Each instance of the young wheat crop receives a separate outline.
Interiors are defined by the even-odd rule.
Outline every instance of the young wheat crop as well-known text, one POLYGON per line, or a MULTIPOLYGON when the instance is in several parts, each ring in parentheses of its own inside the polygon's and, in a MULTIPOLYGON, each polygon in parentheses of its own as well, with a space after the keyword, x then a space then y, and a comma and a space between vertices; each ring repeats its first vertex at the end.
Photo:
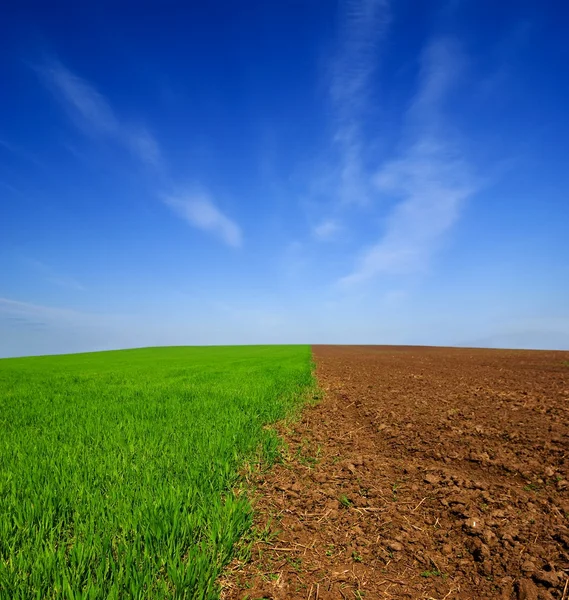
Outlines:
POLYGON ((235 541, 251 526, 251 509, 245 496, 234 492, 240 466, 263 448, 266 456, 275 450, 276 437, 263 426, 284 417, 302 401, 312 384, 310 348, 305 346, 172 348, 134 350, 50 357, 0 360, 0 598, 7 599, 216 598, 216 580, 223 566, 231 559, 235 541))

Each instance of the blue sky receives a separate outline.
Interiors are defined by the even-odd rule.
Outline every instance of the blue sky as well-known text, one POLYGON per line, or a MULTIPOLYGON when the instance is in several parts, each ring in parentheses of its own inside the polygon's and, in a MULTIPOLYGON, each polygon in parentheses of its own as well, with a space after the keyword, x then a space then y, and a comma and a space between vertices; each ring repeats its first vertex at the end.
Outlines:
POLYGON ((569 45, 565 39, 569 8, 562 2, 463 0, 280 0, 227 2, 114 2, 2 3, 0 22, 0 356, 50 353, 165 344, 297 343, 397 343, 569 348, 569 45))

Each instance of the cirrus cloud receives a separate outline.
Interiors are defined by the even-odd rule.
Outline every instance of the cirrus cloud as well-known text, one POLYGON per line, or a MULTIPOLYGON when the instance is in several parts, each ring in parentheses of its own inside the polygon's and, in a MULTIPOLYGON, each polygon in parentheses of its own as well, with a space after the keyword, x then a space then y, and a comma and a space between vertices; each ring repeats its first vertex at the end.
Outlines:
POLYGON ((163 201, 168 206, 179 216, 195 227, 213 234, 230 246, 237 247, 242 246, 242 233, 240 227, 217 207, 207 193, 203 191, 198 191, 163 197, 163 201))
POLYGON ((72 120, 83 132, 113 140, 127 149, 139 160, 145 164, 155 167, 159 167, 161 163, 161 151, 158 143, 145 127, 126 122, 118 117, 108 101, 94 86, 75 74, 58 61, 54 59, 38 69, 49 90, 63 105, 72 120))
POLYGON ((411 104, 407 114, 409 136, 400 153, 383 164, 371 179, 379 192, 398 200, 387 216, 387 227, 381 239, 366 249, 360 256, 353 271, 338 282, 343 285, 350 285, 368 280, 382 273, 403 274, 422 269, 437 249, 443 237, 459 219, 464 203, 479 189, 479 183, 458 144, 447 139, 444 115, 442 105, 459 69, 457 41, 441 38, 434 41, 424 50, 419 89, 411 104))

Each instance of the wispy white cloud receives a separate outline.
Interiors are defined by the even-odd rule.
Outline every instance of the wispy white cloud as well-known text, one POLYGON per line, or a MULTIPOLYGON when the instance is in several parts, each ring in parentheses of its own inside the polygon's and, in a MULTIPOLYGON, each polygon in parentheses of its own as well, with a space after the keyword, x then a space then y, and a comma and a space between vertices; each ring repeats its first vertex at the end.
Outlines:
POLYGON ((40 68, 40 72, 44 77, 49 88, 63 103, 71 118, 81 127, 90 132, 112 136, 115 136, 120 128, 119 122, 107 100, 90 84, 73 73, 57 61, 51 61, 47 66, 40 68))
POLYGON ((399 157, 385 163, 375 175, 374 181, 379 191, 399 199, 388 218, 385 232, 382 238, 363 253, 353 272, 339 281, 345 285, 364 281, 383 273, 401 274, 419 270, 426 265, 446 232, 455 224, 467 199, 476 192, 479 185, 457 144, 448 142, 445 133, 444 113, 442 105, 458 69, 456 42, 440 38, 424 51, 420 88, 406 116, 411 134, 399 157))
POLYGON ((367 108, 370 81, 377 67, 377 57, 380 41, 389 19, 389 2, 385 0, 344 0, 341 5, 343 16, 341 23, 341 37, 339 51, 333 66, 330 93, 335 115, 334 134, 334 142, 339 151, 340 159, 339 172, 339 197, 342 203, 351 204, 366 204, 369 200, 369 189, 362 157, 365 152, 365 142, 362 132, 362 117, 367 108))
POLYGON ((203 191, 190 192, 164 197, 164 203, 172 209, 175 213, 193 226, 213 234, 230 246, 237 247, 242 246, 242 233, 240 227, 217 207, 207 193, 203 191))
POLYGON ((144 126, 131 126, 124 129, 122 135, 124 142, 133 154, 139 158, 144 163, 158 168, 161 164, 161 150, 159 144, 149 131, 144 126))
MULTIPOLYGON (((63 104, 71 118, 82 131, 88 134, 105 138, 121 145, 144 164, 154 167, 157 171, 163 171, 162 151, 157 141, 144 126, 136 125, 119 118, 108 100, 91 84, 73 73, 58 61, 53 60, 39 70, 48 87, 63 104)), ((229 245, 236 247, 242 245, 242 234, 239 226, 221 212, 207 193, 174 194, 163 200, 176 214, 197 228, 213 233, 229 245)))
POLYGON ((341 230, 342 228, 338 221, 331 219, 326 219, 315 226, 312 231, 313 235, 317 240, 322 241, 329 241, 335 238, 341 230))
POLYGON ((319 164, 311 166, 306 185, 305 204, 311 212, 310 220, 315 218, 315 209, 319 213, 316 217, 316 225, 311 228, 311 237, 318 242, 334 240, 340 231, 348 229, 346 219, 347 213, 357 207, 369 206, 377 193, 373 185, 369 165, 370 161, 369 144, 375 141, 370 135, 368 118, 372 104, 373 79, 378 66, 380 45, 390 19, 390 0, 339 0, 339 28, 335 50, 325 74, 327 105, 330 111, 330 138, 319 164), (329 214, 334 214, 336 218, 330 219, 329 214))
POLYGON ((130 124, 119 118, 108 101, 96 88, 86 81, 73 73, 58 61, 53 60, 38 69, 51 91, 63 104, 72 119, 81 130, 87 133, 111 139, 128 149, 134 156, 145 164, 158 167, 161 161, 161 152, 158 143, 145 127, 130 124))
POLYGON ((339 51, 333 66, 332 79, 330 93, 337 112, 337 120, 340 126, 349 129, 365 107, 368 100, 368 89, 370 80, 377 66, 377 54, 382 35, 389 21, 389 2, 385 0, 344 0, 341 4, 342 15, 339 51))

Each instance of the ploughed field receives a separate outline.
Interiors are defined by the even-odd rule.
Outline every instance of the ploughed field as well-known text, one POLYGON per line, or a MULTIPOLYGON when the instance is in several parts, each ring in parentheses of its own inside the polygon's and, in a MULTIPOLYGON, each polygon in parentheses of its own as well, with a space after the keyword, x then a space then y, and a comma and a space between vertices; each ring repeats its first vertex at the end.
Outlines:
POLYGON ((326 599, 435 598, 549 600, 569 597, 569 353, 442 348, 314 346, 319 384, 326 395, 319 405, 306 409, 300 421, 282 430, 288 443, 279 465, 257 476, 256 518, 258 530, 265 532, 254 544, 250 561, 234 559, 223 581, 222 598, 326 599))
POLYGON ((236 549, 234 544, 251 526, 251 507, 240 483, 242 466, 276 457, 279 438, 267 426, 298 408, 313 385, 309 346, 273 346, 267 347, 160 348, 49 357, 0 360, 0 600, 184 598, 218 598, 217 577, 236 549))

